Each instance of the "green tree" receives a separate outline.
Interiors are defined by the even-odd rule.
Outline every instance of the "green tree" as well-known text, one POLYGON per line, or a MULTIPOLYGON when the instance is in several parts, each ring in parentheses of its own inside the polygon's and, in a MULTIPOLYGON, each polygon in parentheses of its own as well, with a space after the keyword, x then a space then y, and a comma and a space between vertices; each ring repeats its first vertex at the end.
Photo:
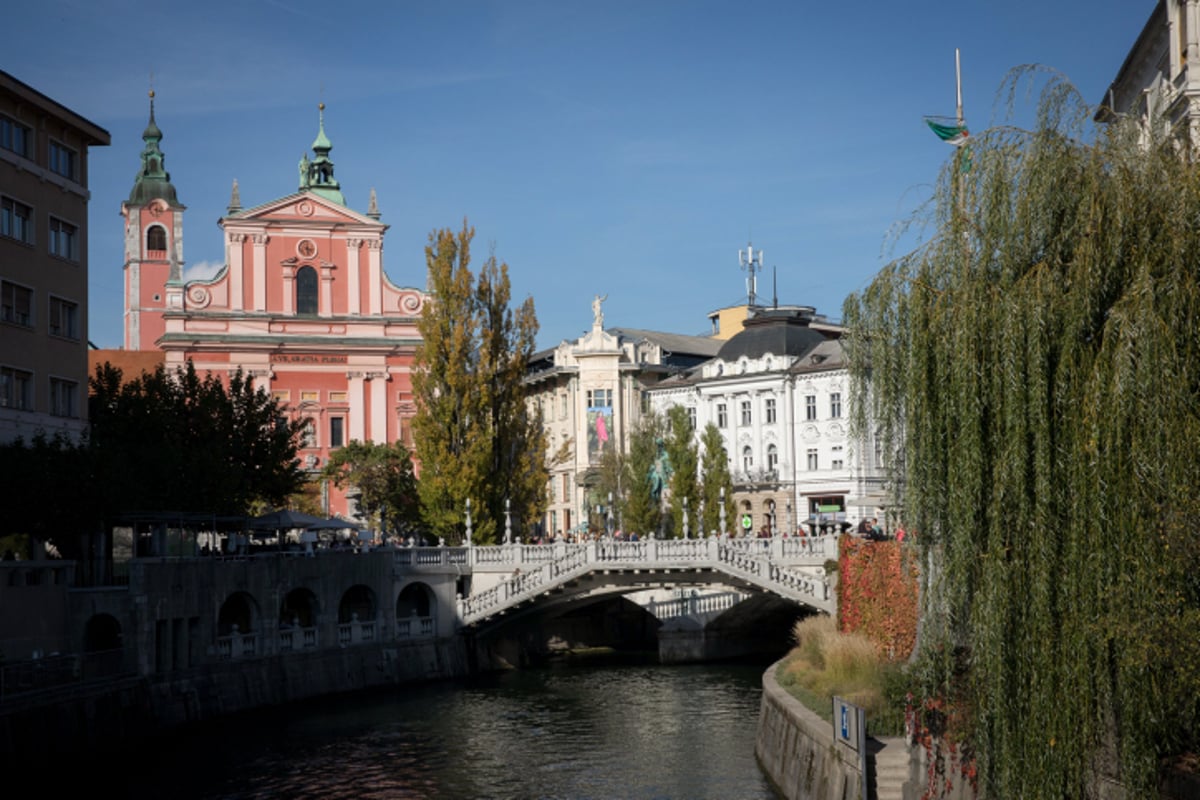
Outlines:
POLYGON ((957 733, 977 755, 981 789, 989 797, 1078 798, 1089 796, 1089 769, 1112 764, 1132 796, 1156 796, 1160 759, 1200 745, 1200 541, 1195 535, 1200 483, 1200 260, 1200 176, 1188 140, 1160 137, 1164 121, 1119 120, 1103 131, 1089 131, 1093 112, 1067 84, 1052 78, 1046 85, 1033 131, 1005 125, 972 137, 969 170, 961 153, 943 174, 934 201, 935 236, 890 265, 845 307, 856 408, 885 436, 909 529, 915 531, 929 578, 923 589, 922 653, 917 667, 927 695, 948 702, 957 733))
POLYGON ((670 504, 673 534, 677 537, 682 537, 684 501, 686 497, 689 523, 689 535, 698 536, 700 490, 698 482, 698 451, 695 434, 687 408, 673 405, 667 412, 667 432, 664 444, 673 471, 670 482, 670 504))
POLYGON ((626 495, 632 483, 629 473, 627 456, 619 449, 617 442, 613 441, 603 449, 597 472, 597 479, 593 495, 602 503, 606 505, 610 496, 612 500, 615 528, 625 524, 628 503, 626 495))
POLYGON ((659 455, 659 450, 665 430, 662 416, 652 412, 641 416, 631 430, 629 451, 625 459, 625 474, 628 480, 623 509, 624 523, 627 530, 636 532, 642 536, 656 536, 662 522, 662 509, 661 500, 653 495, 651 474, 659 455))
POLYGON ((704 507, 702 523, 705 533, 715 531, 725 533, 735 524, 732 479, 729 467, 729 462, 722 435, 716 425, 710 422, 706 426, 701 436, 700 447, 702 452, 700 464, 701 484, 700 492, 704 507), (722 488, 724 492, 726 530, 720 530, 722 488))
POLYGON ((425 254, 433 298, 418 321, 423 341, 417 352, 413 381, 418 407, 413 429, 420 466, 419 492, 424 518, 436 534, 458 542, 464 537, 464 501, 471 498, 474 536, 481 543, 495 542, 503 531, 506 501, 511 501, 512 518, 520 531, 524 523, 538 519, 544 510, 548 475, 544 434, 538 409, 526 401, 523 379, 538 328, 532 298, 512 311, 508 267, 490 255, 477 277, 470 271, 470 247, 475 231, 465 223, 458 234, 446 229, 431 232, 425 254))
POLYGON ((351 486, 360 492, 358 502, 370 525, 387 535, 396 536, 403 535, 415 529, 420 521, 417 485, 410 453, 402 443, 382 444, 352 440, 345 446, 335 451, 322 471, 322 476, 330 480, 341 490, 351 486))
POLYGON ((90 382, 89 410, 91 429, 88 445, 91 467, 105 516, 132 511, 194 510, 222 514, 245 514, 255 501, 280 504, 299 489, 304 479, 296 455, 303 421, 286 421, 276 402, 265 389, 255 389, 250 380, 237 370, 225 382, 210 373, 201 379, 190 362, 171 373, 163 367, 125 382, 120 370, 108 364, 99 366, 90 382))

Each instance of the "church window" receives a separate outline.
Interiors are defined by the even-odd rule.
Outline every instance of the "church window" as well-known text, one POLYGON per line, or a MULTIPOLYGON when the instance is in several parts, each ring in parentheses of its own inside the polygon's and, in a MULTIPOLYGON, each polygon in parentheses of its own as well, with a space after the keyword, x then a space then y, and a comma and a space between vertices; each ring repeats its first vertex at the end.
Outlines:
POLYGON ((166 238, 166 232, 164 228, 156 225, 149 228, 147 234, 147 249, 153 251, 164 251, 167 249, 166 238))
POLYGON ((751 447, 745 446, 742 451, 743 470, 748 474, 753 468, 753 452, 751 447))
POLYGON ((311 267, 305 266, 298 270, 296 276, 296 308, 298 314, 314 315, 318 313, 318 280, 316 270, 311 267))
POLYGON ((767 469, 772 472, 776 470, 778 466, 778 447, 774 444, 770 444, 767 449, 767 469))

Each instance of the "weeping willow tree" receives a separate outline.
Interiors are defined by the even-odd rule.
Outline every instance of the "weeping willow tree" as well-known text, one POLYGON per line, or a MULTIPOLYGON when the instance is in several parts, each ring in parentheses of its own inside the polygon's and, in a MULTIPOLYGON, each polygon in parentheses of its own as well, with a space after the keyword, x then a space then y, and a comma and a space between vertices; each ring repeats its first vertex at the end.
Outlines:
POLYGON ((1200 745, 1200 275, 1200 173, 1186 143, 1127 119, 1093 130, 1090 110, 1067 82, 1053 78, 1043 83, 1033 128, 996 127, 979 136, 945 168, 930 206, 934 235, 908 255, 895 260, 845 306, 860 426, 873 424, 891 455, 905 515, 926 562, 919 675, 927 694, 954 701, 959 734, 977 759, 980 792, 989 797, 1070 798, 1094 796, 1096 773, 1115 776, 1136 796, 1152 796, 1165 758, 1200 745))

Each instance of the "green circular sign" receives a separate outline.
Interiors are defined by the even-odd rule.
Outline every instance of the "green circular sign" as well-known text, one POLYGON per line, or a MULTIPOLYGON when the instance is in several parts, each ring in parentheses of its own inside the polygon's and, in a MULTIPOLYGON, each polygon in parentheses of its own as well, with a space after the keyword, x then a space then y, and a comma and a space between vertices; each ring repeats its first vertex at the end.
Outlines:
POLYGON ((748 513, 742 516, 741 524, 744 529, 749 530, 752 526, 752 518, 748 513))

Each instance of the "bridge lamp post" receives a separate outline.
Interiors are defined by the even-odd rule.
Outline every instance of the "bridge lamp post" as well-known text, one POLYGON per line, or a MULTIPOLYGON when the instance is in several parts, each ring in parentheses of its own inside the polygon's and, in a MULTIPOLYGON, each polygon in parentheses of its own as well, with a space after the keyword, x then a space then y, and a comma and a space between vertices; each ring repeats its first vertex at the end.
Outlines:
POLYGON ((608 499, 607 516, 606 525, 607 535, 611 538, 614 532, 614 521, 612 503, 613 505, 613 496, 612 492, 608 492, 608 499))
POLYGON ((682 509, 683 507, 682 521, 683 537, 685 540, 689 539, 688 499, 685 495, 682 499, 682 509))
POLYGON ((726 515, 725 492, 725 487, 721 485, 719 494, 720 498, 719 512, 720 534, 723 535, 726 531, 726 515))

